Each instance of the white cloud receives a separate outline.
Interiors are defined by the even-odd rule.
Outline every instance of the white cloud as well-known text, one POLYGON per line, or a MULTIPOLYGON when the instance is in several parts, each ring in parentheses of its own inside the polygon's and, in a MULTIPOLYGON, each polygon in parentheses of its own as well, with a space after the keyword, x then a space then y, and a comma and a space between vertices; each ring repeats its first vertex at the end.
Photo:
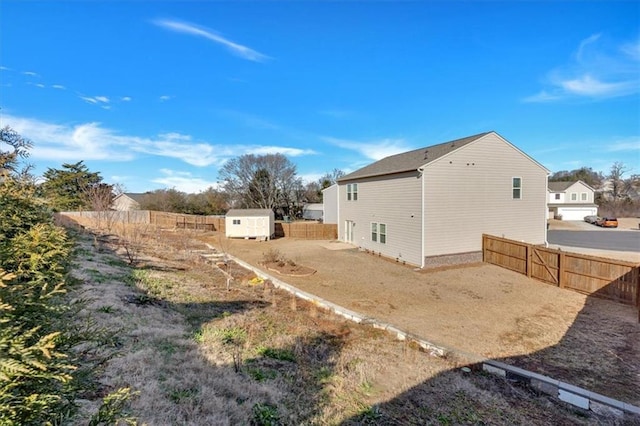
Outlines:
POLYGON ((231 41, 203 27, 198 26, 194 24, 172 20, 157 20, 152 23, 158 26, 176 32, 183 33, 205 38, 218 44, 222 45, 228 49, 234 54, 240 57, 251 61, 262 62, 271 58, 246 46, 241 45, 231 41))
MULTIPOLYGON (((109 103, 109 98, 105 96, 99 96, 91 97, 79 95, 80 99, 81 99, 88 103, 93 104, 105 104, 109 103)), ((104 109, 109 109, 109 107, 104 107, 106 106, 102 105, 104 109)))
POLYGON ((640 92, 640 42, 617 44, 613 44, 600 34, 594 34, 581 42, 572 58, 568 63, 549 72, 546 79, 546 87, 538 94, 524 98, 523 102, 549 102, 573 98, 584 97, 594 99, 603 99, 633 95, 640 92))
POLYGON ((44 84, 38 83, 34 85, 37 87, 40 88, 45 88, 46 86, 44 84))
POLYGON ((204 191, 211 187, 216 188, 218 185, 216 181, 212 181, 199 177, 193 175, 189 172, 182 172, 165 169, 158 170, 163 174, 163 176, 152 179, 152 182, 163 185, 168 188, 174 188, 179 191, 187 193, 196 193, 204 191))
POLYGON ((107 129, 100 127, 99 123, 87 123, 76 125, 62 125, 49 123, 34 119, 5 115, 4 121, 20 134, 34 142, 34 146, 31 152, 33 158, 41 159, 70 161, 77 160, 106 160, 123 161, 133 159, 132 154, 126 150, 128 142, 127 137, 122 137, 107 129))
POLYGON ((22 72, 23 75, 35 77, 39 77, 39 74, 35 72, 29 71, 26 71, 22 72))
POLYGON ((287 147, 269 146, 249 146, 243 149, 249 153, 253 153, 257 155, 274 154, 278 153, 282 154, 286 156, 294 157, 306 155, 312 155, 317 153, 313 150, 307 149, 303 149, 287 147))
POLYGON ((321 137, 322 140, 333 145, 358 152, 371 160, 379 160, 388 156, 407 151, 411 149, 404 139, 384 139, 365 142, 356 141, 341 139, 330 137, 321 137))
POLYGON ((4 66, 0 66, 0 71, 11 71, 11 69, 7 67, 4 66))
POLYGON ((324 173, 306 173, 308 174, 303 174, 299 175, 303 183, 307 183, 314 182, 318 181, 323 175, 324 177, 324 173))
POLYGON ((159 97, 159 100, 162 102, 167 101, 173 98, 172 97, 172 96, 167 95, 163 95, 159 97))
POLYGON ((100 102, 107 103, 109 103, 109 98, 105 96, 96 96, 95 99, 100 102))
POLYGON ((60 90, 66 90, 66 87, 62 85, 56 84, 55 84, 50 87, 60 90))
POLYGON ((290 156, 312 155, 315 151, 288 147, 232 144, 213 144, 201 141, 195 141, 191 136, 178 133, 164 133, 151 138, 120 134, 116 131, 105 127, 95 122, 76 124, 56 124, 30 118, 20 117, 4 114, 2 125, 9 125, 25 137, 31 139, 34 143, 32 154, 33 158, 52 160, 94 160, 127 161, 134 159, 141 153, 157 156, 177 159, 193 166, 204 167, 212 165, 219 166, 230 158, 249 153, 280 153, 290 156))
POLYGON ((121 101, 125 102, 129 102, 133 99, 132 98, 128 96, 123 96, 125 97, 121 97, 121 101))
POLYGON ((609 152, 632 151, 636 151, 640 152, 640 137, 636 136, 625 138, 609 143, 605 144, 605 150, 609 152))

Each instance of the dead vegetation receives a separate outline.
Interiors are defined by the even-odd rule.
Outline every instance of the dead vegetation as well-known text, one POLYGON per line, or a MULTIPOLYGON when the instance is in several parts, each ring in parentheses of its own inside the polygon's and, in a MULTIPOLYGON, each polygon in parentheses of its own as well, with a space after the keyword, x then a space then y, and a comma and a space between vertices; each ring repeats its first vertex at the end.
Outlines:
MULTIPOLYGON (((625 419, 605 417, 575 409, 515 384, 475 371, 468 373, 459 369, 465 364, 458 360, 433 358, 379 330, 350 323, 274 289, 268 281, 260 285, 249 285, 240 279, 234 280, 228 290, 226 276, 202 260, 197 252, 205 247, 185 234, 147 229, 135 263, 130 262, 121 237, 102 238, 101 251, 96 250, 89 235, 79 239, 80 255, 75 274, 85 282, 83 289, 97 320, 106 326, 122 330, 118 337, 120 355, 105 365, 101 383, 105 390, 128 386, 138 394, 131 400, 131 410, 141 424, 252 424, 256 425, 301 424, 582 424, 622 423, 625 419)), ((231 261, 227 270, 235 277, 248 276, 247 272, 231 261)))

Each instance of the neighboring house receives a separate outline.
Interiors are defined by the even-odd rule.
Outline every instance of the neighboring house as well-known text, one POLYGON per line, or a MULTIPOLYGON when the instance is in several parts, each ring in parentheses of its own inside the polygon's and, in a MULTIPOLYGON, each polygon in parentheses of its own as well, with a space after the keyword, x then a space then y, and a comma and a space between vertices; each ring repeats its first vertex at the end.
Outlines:
POLYGON ((548 182, 548 212, 549 218, 556 218, 564 220, 583 220, 585 216, 592 215, 597 215, 598 207, 594 202, 595 190, 585 183, 581 181, 576 181, 572 182, 548 182))
POLYGON ((323 198, 323 223, 328 224, 338 224, 338 207, 339 203, 338 196, 338 184, 334 184, 322 190, 323 198))
POLYGON ((230 209, 225 216, 225 223, 226 237, 231 238, 245 238, 270 239, 275 233, 275 220, 273 210, 269 209, 230 209))
POLYGON ((548 170, 495 132, 488 132, 388 157, 338 179, 338 239, 413 265, 424 266, 426 257, 481 251, 483 233, 538 244, 546 243, 546 211, 548 170))
POLYGON ((142 193, 122 193, 113 198, 112 209, 122 211, 132 210, 136 210, 140 208, 140 204, 142 197, 146 194, 142 193))
POLYGON ((306 220, 322 220, 323 216, 323 204, 319 203, 310 203, 303 206, 302 218, 306 220))

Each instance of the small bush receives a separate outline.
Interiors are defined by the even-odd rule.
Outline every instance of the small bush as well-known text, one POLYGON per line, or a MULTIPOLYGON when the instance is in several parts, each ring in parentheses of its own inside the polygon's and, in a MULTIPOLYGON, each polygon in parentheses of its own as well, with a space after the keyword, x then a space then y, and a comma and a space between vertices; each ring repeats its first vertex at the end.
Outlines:
POLYGON ((277 263, 286 261, 285 257, 284 256, 279 250, 271 248, 265 253, 263 253, 263 262, 266 263, 277 263))
POLYGON ((257 426, 276 426, 281 424, 279 415, 277 407, 273 405, 269 404, 258 403, 253 406, 252 413, 253 411, 253 418, 251 424, 257 426))

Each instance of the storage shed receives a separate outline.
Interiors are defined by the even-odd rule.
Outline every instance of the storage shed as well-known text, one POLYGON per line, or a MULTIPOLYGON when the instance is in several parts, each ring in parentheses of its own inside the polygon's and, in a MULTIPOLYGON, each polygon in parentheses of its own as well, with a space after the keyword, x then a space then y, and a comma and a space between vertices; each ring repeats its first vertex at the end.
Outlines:
POLYGON ((230 209, 225 216, 225 221, 226 237, 231 238, 243 238, 269 239, 275 234, 275 227, 274 212, 269 209, 230 209))
POLYGON ((306 220, 321 220, 323 217, 323 203, 310 203, 303 206, 303 212, 302 217, 306 220))

